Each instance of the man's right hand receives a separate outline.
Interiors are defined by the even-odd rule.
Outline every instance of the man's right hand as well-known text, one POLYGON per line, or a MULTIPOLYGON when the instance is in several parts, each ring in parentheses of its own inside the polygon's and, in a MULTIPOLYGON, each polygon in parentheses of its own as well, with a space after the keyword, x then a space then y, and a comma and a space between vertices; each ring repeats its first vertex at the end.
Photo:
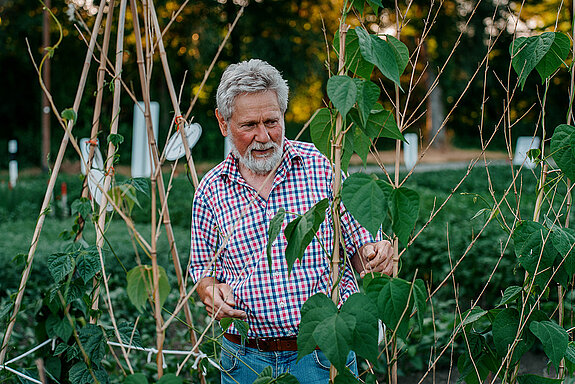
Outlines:
POLYGON ((227 317, 245 319, 248 315, 243 311, 234 309, 235 305, 236 305, 232 288, 228 284, 220 283, 213 277, 205 277, 200 280, 197 289, 197 291, 201 300, 204 304, 209 315, 214 316, 218 321, 227 317))

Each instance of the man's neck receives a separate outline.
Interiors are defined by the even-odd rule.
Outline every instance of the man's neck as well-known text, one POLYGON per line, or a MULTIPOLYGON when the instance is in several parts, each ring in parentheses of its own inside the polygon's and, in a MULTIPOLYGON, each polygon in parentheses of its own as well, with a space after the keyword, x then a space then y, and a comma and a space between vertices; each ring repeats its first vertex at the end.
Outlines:
POLYGON ((273 185, 274 175, 269 172, 265 174, 255 173, 240 162, 239 163, 239 169, 240 173, 247 183, 255 189, 257 190, 260 196, 267 200, 270 194, 273 185))

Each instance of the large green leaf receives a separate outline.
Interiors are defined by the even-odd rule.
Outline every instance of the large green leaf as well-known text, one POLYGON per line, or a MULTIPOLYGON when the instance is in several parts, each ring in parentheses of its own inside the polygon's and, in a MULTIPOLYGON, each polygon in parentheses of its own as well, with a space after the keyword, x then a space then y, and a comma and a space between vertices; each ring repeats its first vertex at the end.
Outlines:
POLYGON ((384 219, 388 213, 388 198, 385 187, 381 186, 384 182, 373 176, 360 173, 356 173, 351 175, 344 181, 342 189, 342 201, 345 206, 358 222, 374 236, 376 235, 384 219))
POLYGON ((380 91, 379 87, 374 83, 368 80, 354 78, 353 81, 355 82, 357 89, 357 101, 358 109, 361 115, 362 121, 366 122, 368 119, 372 109, 378 100, 379 99, 380 91))
POLYGON ((355 318, 355 326, 352 339, 350 343, 350 348, 358 354, 375 364, 377 360, 379 350, 377 341, 379 332, 378 323, 378 313, 376 304, 371 301, 369 297, 361 293, 357 292, 348 297, 342 307, 341 312, 349 314, 355 318))
POLYGON ((55 282, 59 282, 66 278, 68 274, 72 272, 74 268, 74 258, 72 254, 66 253, 56 253, 49 256, 47 262, 48 266, 48 270, 55 282))
POLYGON ((172 373, 167 373, 162 376, 157 382, 157 384, 183 384, 183 378, 176 375, 172 373))
POLYGON ((479 306, 475 306, 461 314, 461 318, 457 317, 456 322, 456 326, 459 326, 461 320, 461 326, 464 327, 469 324, 473 323, 480 319, 488 313, 488 311, 484 310, 479 306))
POLYGON ((559 256, 560 260, 565 259, 563 266, 567 274, 571 276, 575 273, 575 230, 571 228, 557 228, 551 233, 551 238, 554 248, 559 252, 559 256))
POLYGON ((536 68, 540 75, 543 81, 559 68, 568 54, 570 45, 568 38, 559 32, 546 32, 540 35, 528 37, 520 37, 514 40, 510 47, 510 51, 512 58, 512 65, 519 78, 519 80, 522 90, 529 74, 536 68))
MULTIPOLYGON (((398 337, 405 339, 408 333, 409 321, 414 302, 414 297, 410 298, 411 284, 403 279, 397 278, 392 278, 388 283, 383 285, 378 295, 377 302, 380 317, 390 330, 395 330, 398 337)), ((374 284, 370 283, 368 290, 374 288, 374 284)))
MULTIPOLYGON (((134 268, 127 273, 127 290, 128 296, 133 305, 141 312, 148 299, 153 300, 153 286, 152 267, 147 265, 141 265, 134 268)), ((160 305, 163 305, 170 291, 170 285, 164 268, 159 265, 159 291, 160 305)))
POLYGON ((401 89, 399 69, 397 63, 395 49, 386 41, 375 35, 370 34, 360 26, 355 29, 359 39, 360 51, 364 59, 378 67, 378 68, 384 76, 392 81, 401 89))
POLYGON ((575 347, 574 342, 570 342, 568 345, 568 346, 565 353, 565 358, 570 362, 573 364, 575 364, 575 347))
POLYGON ((510 286, 505 289, 503 296, 497 306, 501 306, 506 305, 517 299, 522 291, 522 287, 518 286, 510 286))
POLYGON ((343 119, 356 102, 357 92, 357 88, 353 79, 345 75, 337 75, 329 78, 327 85, 327 93, 329 98, 335 107, 341 114, 343 119))
POLYGON ((257 377, 253 384, 295 384, 300 384, 296 377, 287 372, 280 375, 276 378, 274 378, 272 366, 267 366, 257 377))
POLYGON ((526 374, 524 375, 518 376, 517 379, 518 384, 560 384, 564 382, 563 379, 546 378, 546 377, 539 376, 532 374, 526 374))
POLYGON ((288 243, 286 249, 285 256, 288 266, 288 272, 290 274, 296 259, 302 260, 304 254, 307 247, 313 239, 321 224, 325 219, 326 209, 328 208, 329 202, 326 198, 317 203, 303 215, 290 222, 285 228, 284 233, 288 243))
POLYGON ((540 340, 543 345, 543 349, 555 367, 557 372, 561 361, 564 357, 569 343, 569 336, 566 330, 562 327, 551 321, 532 321, 529 328, 534 335, 540 340))
MULTIPOLYGON (((374 68, 374 65, 366 61, 361 54, 358 37, 354 29, 349 29, 346 35, 345 54, 345 65, 347 69, 356 75, 365 79, 370 79, 372 73, 374 68)), ((334 38, 334 49, 339 56, 339 31, 337 31, 334 38)), ((363 1, 361 1, 362 5, 363 1)))
POLYGON ((107 343, 102 328, 94 324, 87 324, 78 331, 78 336, 81 346, 93 364, 99 366, 107 350, 107 343))
POLYGON ((354 108, 349 112, 349 116, 355 124, 361 128, 367 136, 373 139, 383 137, 405 141, 405 139, 401 133, 391 112, 384 109, 379 103, 375 103, 366 122, 363 121, 358 110, 354 108))
MULTIPOLYGON (((139 333, 134 324, 130 322, 123 321, 118 324, 118 330, 122 343, 138 347, 142 347, 141 342, 141 338, 139 333)), ((114 328, 109 328, 111 329, 106 330, 107 338, 110 339, 115 339, 117 338, 114 328)))
POLYGON ((332 315, 337 313, 337 307, 332 301, 332 300, 322 293, 317 293, 309 298, 303 305, 301 309, 301 318, 297 340, 298 346, 298 360, 314 351, 317 345, 318 345, 314 338, 313 334, 318 325, 324 320, 326 316, 332 315))
POLYGON ((423 325, 424 315, 427 309, 427 292, 424 281, 420 279, 417 279, 413 288, 413 292, 415 301, 414 301, 417 312, 417 318, 420 332, 423 334, 423 325))
POLYGON ((346 138, 353 136, 353 150, 362 160, 364 167, 367 165, 367 157, 372 143, 370 138, 366 135, 360 127, 354 124, 351 128, 351 130, 347 135, 346 133, 346 138))
POLYGON ((69 321, 67 317, 61 318, 57 315, 53 314, 50 314, 46 321, 45 328, 46 326, 46 331, 49 337, 56 338, 53 336, 58 336, 66 343, 73 332, 73 328, 69 321))
POLYGON ((109 383, 109 378, 107 373, 104 369, 100 368, 93 367, 89 368, 84 362, 78 362, 71 367, 68 374, 69 376, 69 381, 74 384, 91 384, 95 382, 93 377, 95 377, 99 384, 105 384, 109 383))
POLYGON ((564 124, 557 126, 551 139, 551 155, 563 173, 571 180, 575 180, 575 155, 573 152, 573 147, 572 143, 575 137, 575 126, 564 124))
POLYGON ((330 160, 332 150, 331 141, 333 133, 333 129, 335 122, 329 109, 327 108, 321 108, 310 123, 310 134, 312 141, 318 150, 330 160))
POLYGON ((512 235, 516 255, 524 269, 535 277, 535 283, 541 286, 545 285, 549 279, 552 273, 551 268, 555 260, 556 252, 549 237, 549 231, 541 223, 530 221, 520 221, 517 225, 512 235))
POLYGON ((137 373, 131 374, 126 377, 123 382, 125 384, 147 384, 149 383, 146 377, 143 373, 137 373))
POLYGON ((344 370, 346 365, 347 357, 351 349, 350 345, 353 340, 353 334, 356 323, 355 317, 347 313, 342 312, 326 316, 320 323, 313 332, 313 336, 321 350, 335 367, 339 370, 344 370))
MULTIPOLYGON (((492 324, 493 339, 497 353, 502 358, 506 356, 509 348, 516 338, 519 327, 519 312, 514 308, 506 308, 497 314, 492 324)), ((532 342, 525 341, 523 337, 520 334, 518 343, 515 345, 512 357, 512 363, 516 363, 521 357, 531 346, 532 342)))
POLYGON ((390 197, 390 208, 392 220, 392 228, 399 240, 403 245, 407 246, 409 238, 419 216, 420 204, 419 194, 417 192, 406 187, 400 187, 393 190, 390 197))
POLYGON ((271 247, 273 242, 277 237, 281 231, 281 229, 286 213, 284 208, 280 208, 276 214, 271 220, 269 225, 268 234, 268 239, 266 251, 267 255, 268 263, 270 274, 272 273, 272 262, 271 247))
POLYGON ((409 61, 409 51, 406 45, 395 37, 391 35, 386 35, 387 41, 393 49, 395 54, 395 57, 398 68, 399 75, 402 75, 409 61))
POLYGON ((99 257, 97 249, 91 248, 87 250, 83 250, 79 251, 76 260, 76 270, 78 274, 86 284, 90 280, 101 270, 101 266, 99 257))

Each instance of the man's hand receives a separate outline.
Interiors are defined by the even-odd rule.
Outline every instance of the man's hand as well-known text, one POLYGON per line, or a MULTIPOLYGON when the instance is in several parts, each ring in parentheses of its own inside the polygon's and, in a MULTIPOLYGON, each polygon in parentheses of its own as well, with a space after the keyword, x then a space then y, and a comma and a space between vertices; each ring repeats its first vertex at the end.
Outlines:
POLYGON ((215 316, 216 320, 220 320, 226 317, 245 319, 248 315, 243 311, 235 309, 234 308, 236 304, 234 298, 233 290, 228 284, 220 283, 212 277, 206 277, 201 279, 198 285, 197 290, 201 300, 204 304, 209 315, 211 316, 215 316))
POLYGON ((375 243, 367 243, 360 247, 358 251, 352 259, 352 265, 356 271, 360 273, 361 278, 363 278, 367 272, 382 272, 388 275, 391 275, 393 270, 393 245, 387 240, 383 240, 375 243))

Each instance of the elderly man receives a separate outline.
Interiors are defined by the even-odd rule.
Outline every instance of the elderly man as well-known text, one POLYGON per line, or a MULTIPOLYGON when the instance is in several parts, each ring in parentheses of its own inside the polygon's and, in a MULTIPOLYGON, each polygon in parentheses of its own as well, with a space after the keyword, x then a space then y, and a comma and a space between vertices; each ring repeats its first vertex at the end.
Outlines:
MULTIPOLYGON (((333 230, 329 210, 315 238, 307 248, 301 261, 296 261, 290 274, 284 257, 287 241, 282 232, 271 244, 271 267, 266 254, 270 221, 282 207, 287 213, 282 228, 324 198, 333 201, 332 185, 333 172, 329 161, 311 144, 287 140, 285 136, 284 116, 288 101, 288 85, 277 70, 264 61, 254 59, 229 66, 224 73, 217 91, 216 117, 222 134, 231 138, 232 150, 225 160, 209 172, 200 183, 193 202, 191 233, 191 276, 199 284, 197 291, 209 314, 219 320, 227 317, 243 319, 249 324, 248 338, 243 345, 237 329, 230 327, 222 340, 222 382, 252 383, 265 367, 272 366, 275 377, 287 371, 304 383, 328 383, 330 363, 321 351, 317 350, 297 362, 297 337, 301 307, 308 298, 320 291, 329 295, 331 287, 329 260, 333 247, 333 230)), ((349 213, 344 213, 341 218, 345 250, 352 260, 344 266, 339 284, 341 303, 358 289, 353 274, 352 266, 363 277, 366 271, 392 273, 392 247, 388 241, 375 242, 366 230, 359 225, 349 213)), ((354 352, 349 355, 348 368, 357 373, 354 352)))

